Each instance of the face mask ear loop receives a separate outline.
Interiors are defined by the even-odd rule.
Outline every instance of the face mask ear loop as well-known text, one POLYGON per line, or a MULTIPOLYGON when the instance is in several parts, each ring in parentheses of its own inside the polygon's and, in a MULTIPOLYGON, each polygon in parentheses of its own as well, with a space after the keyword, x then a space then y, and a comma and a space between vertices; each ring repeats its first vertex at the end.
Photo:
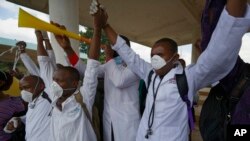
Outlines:
POLYGON ((174 55, 165 63, 167 64, 172 61, 172 60, 177 53, 172 54, 174 55))
MULTIPOLYGON (((36 88, 37 90, 37 87, 40 81, 40 80, 37 76, 37 80, 38 79, 34 90, 33 93, 34 95, 36 88)), ((34 100, 34 105, 35 105, 37 100, 40 95, 34 100)))

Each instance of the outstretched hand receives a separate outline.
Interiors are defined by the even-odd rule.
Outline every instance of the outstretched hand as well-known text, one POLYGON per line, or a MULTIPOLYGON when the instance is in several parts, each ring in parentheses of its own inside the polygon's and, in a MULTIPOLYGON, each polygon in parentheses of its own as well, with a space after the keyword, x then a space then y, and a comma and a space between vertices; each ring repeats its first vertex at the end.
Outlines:
MULTIPOLYGON (((65 50, 71 48, 71 44, 69 38, 67 36, 58 34, 54 34, 55 38, 60 46, 65 50)), ((65 26, 61 25, 60 25, 57 23, 55 23, 51 21, 51 25, 52 24, 61 29, 66 30, 65 26)))

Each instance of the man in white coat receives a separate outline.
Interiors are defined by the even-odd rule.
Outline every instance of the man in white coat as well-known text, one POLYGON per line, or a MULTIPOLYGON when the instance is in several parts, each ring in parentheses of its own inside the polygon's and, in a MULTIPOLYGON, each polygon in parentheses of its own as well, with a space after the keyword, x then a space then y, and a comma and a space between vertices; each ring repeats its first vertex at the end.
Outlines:
MULTIPOLYGON (((49 140, 52 141, 70 141, 68 140, 77 141, 96 141, 97 139, 94 131, 92 127, 91 123, 86 114, 82 108, 79 102, 77 102, 75 94, 79 93, 79 90, 82 96, 83 103, 85 104, 91 119, 92 115, 92 110, 96 92, 97 82, 98 68, 100 64, 97 60, 99 56, 101 28, 99 28, 101 23, 98 17, 97 20, 94 20, 94 26, 98 28, 94 28, 94 34, 89 52, 89 57, 82 87, 78 90, 78 84, 80 76, 78 71, 72 67, 61 67, 56 70, 53 75, 53 81, 51 85, 51 90, 54 95, 52 102, 53 107, 51 125, 51 132, 49 140)), ((60 46, 71 46, 68 38, 64 35, 54 35, 60 46)), ((66 28, 57 24, 53 22, 54 25, 64 29, 66 28)), ((94 17, 103 16, 97 13, 94 17)), ((52 67, 51 63, 47 63, 48 67, 52 67)))
POLYGON ((50 133, 50 125, 51 115, 50 113, 52 109, 51 102, 51 101, 48 96, 48 94, 44 91, 45 87, 43 80, 39 77, 38 76, 30 75, 31 76, 26 76, 21 79, 20 82, 20 86, 22 99, 26 102, 28 102, 28 110, 25 116, 21 117, 15 117, 10 120, 6 126, 7 131, 11 132, 15 130, 19 127, 21 121, 26 125, 25 129, 26 133, 25 138, 28 141, 41 141, 48 140, 50 133))
MULTIPOLYGON (((138 89, 139 85, 139 77, 129 69, 125 63, 121 60, 120 56, 116 56, 116 57, 110 60, 103 65, 99 68, 99 72, 104 73, 104 89, 105 93, 104 100, 103 123, 103 127, 104 139, 106 141, 135 141, 137 132, 139 125, 140 120, 139 101, 139 93, 138 89)), ((111 52, 113 51, 108 45, 104 52, 111 52)), ((126 42, 128 45, 129 40, 127 38, 126 42)))
POLYGON ((153 69, 152 82, 150 83, 147 97, 145 110, 141 121, 139 127, 136 140, 139 141, 188 141, 189 125, 187 105, 182 99, 178 91, 175 76, 177 74, 182 74, 185 69, 188 86, 188 100, 192 103, 194 94, 198 90, 223 78, 233 67, 236 61, 240 49, 241 39, 243 35, 247 32, 250 26, 250 12, 246 0, 228 0, 227 5, 222 14, 208 46, 208 47, 199 58, 196 64, 183 68, 178 61, 179 57, 177 53, 177 44, 172 39, 165 38, 158 40, 153 46, 151 52, 152 62, 150 64, 139 58, 126 44, 124 40, 120 37, 116 33, 106 21, 102 26, 112 45, 114 45, 112 48, 118 52, 118 53, 126 63, 130 69, 146 82, 150 71, 153 69))
MULTIPOLYGON (((103 124, 103 137, 104 141, 135 141, 136 135, 138 129, 141 116, 140 117, 139 104, 139 93, 138 89, 139 85, 139 77, 129 69, 125 63, 121 59, 119 55, 112 50, 110 46, 106 45, 104 49, 106 60, 107 62, 99 67, 98 77, 104 77, 104 89, 105 93, 104 98, 103 124)), ((82 76, 85 70, 86 66, 76 54, 73 49, 63 45, 63 48, 68 57, 71 64, 73 66, 79 71, 82 76)), ((126 40, 127 45, 130 46, 129 40, 124 36, 121 37, 126 40)))
MULTIPOLYGON (((11 123, 18 122, 16 121, 22 120, 26 125, 25 132, 26 130, 26 135, 25 137, 27 141, 41 141, 48 140, 51 132, 50 128, 51 120, 51 113, 52 109, 51 100, 52 97, 50 92, 49 91, 48 86, 46 86, 47 79, 44 79, 43 74, 46 69, 45 70, 46 64, 45 66, 43 62, 39 61, 38 61, 40 66, 41 71, 40 71, 31 59, 26 55, 27 56, 23 56, 24 62, 28 67, 26 68, 31 71, 30 72, 34 74, 34 75, 24 77, 24 78, 20 80, 20 84, 21 94, 23 100, 29 103, 28 106, 28 111, 26 115, 22 117, 18 118, 17 117, 13 118, 11 123), (39 77, 39 73, 42 73, 41 78, 39 77)), ((49 58, 47 60, 51 61, 51 69, 49 70, 54 70, 54 66, 52 62, 53 62, 48 55, 48 54, 43 45, 43 39, 42 32, 37 30, 34 32, 36 33, 37 41, 37 50, 38 60, 41 60, 41 58, 45 58, 47 57, 49 58)), ((26 45, 26 43, 22 41, 17 43, 17 45, 21 47, 23 49, 25 49, 26 45)), ((23 51, 25 50, 21 50, 21 55, 25 55, 23 51)))

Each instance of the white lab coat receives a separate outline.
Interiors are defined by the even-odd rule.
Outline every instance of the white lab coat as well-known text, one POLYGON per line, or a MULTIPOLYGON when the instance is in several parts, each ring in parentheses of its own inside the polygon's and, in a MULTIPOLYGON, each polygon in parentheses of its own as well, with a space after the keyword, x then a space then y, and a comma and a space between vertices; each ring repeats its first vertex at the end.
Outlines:
POLYGON ((55 54, 53 50, 46 50, 49 57, 51 61, 53 66, 54 66, 55 69, 56 67, 56 61, 55 54))
POLYGON ((50 135, 50 125, 51 117, 50 113, 52 109, 52 107, 48 100, 43 98, 42 96, 39 96, 37 100, 33 109, 32 110, 31 106, 33 102, 29 103, 28 107, 28 111, 26 114, 25 118, 22 118, 22 120, 26 120, 24 122, 26 125, 25 129, 26 133, 26 137, 25 135, 26 141, 47 141, 50 135))
MULTIPOLYGON (((81 105, 75 100, 75 96, 73 94, 72 96, 62 103, 62 111, 59 110, 56 105, 56 101, 53 96, 51 96, 53 100, 52 104, 54 108, 53 108, 51 120, 51 133, 48 141, 97 141, 96 136, 90 122, 82 109, 81 105)), ((94 101, 96 92, 97 82, 98 84, 97 78, 98 68, 100 63, 97 61, 89 59, 88 61, 87 68, 85 74, 83 85, 80 89, 80 93, 81 93, 83 97, 83 101, 86 105, 86 106, 89 111, 91 117, 92 115, 92 108, 94 101)), ((51 63, 50 64, 48 59, 43 59, 44 64, 46 61, 44 60, 47 60, 47 67, 45 68, 52 68, 52 64, 51 63)), ((45 82, 49 82, 51 81, 49 77, 45 76, 46 80, 49 80, 45 82)), ((52 71, 52 69, 47 69, 47 71, 52 71)), ((49 76, 52 72, 48 72, 49 76)))
MULTIPOLYGON (((52 59, 48 56, 38 56, 37 58, 39 66, 40 66, 40 76, 43 80, 45 84, 45 87, 46 91, 50 92, 50 88, 53 81, 53 74, 56 68, 55 69, 55 65, 53 65, 53 63, 52 59)), ((50 99, 53 99, 54 97, 54 96, 50 94, 52 93, 47 94, 49 95, 50 99)))
MULTIPOLYGON (((104 100, 103 123, 103 133, 104 141, 112 141, 111 125, 112 125, 114 138, 117 141, 135 141, 138 128, 140 120, 139 101, 139 92, 138 90, 140 78, 129 69, 121 64, 122 65, 116 65, 113 59, 108 62, 104 64, 99 67, 99 72, 98 77, 104 77, 104 89, 105 93, 104 100)), ((82 75, 84 72, 85 65, 80 59, 75 66, 80 72, 82 75)))
POLYGON ((24 65, 28 71, 31 75, 35 75, 39 76, 40 72, 39 69, 32 59, 26 54, 28 53, 21 53, 20 55, 20 59, 21 59, 24 65))
POLYGON ((139 85, 139 77, 126 67, 122 65, 117 65, 113 59, 108 62, 101 67, 103 68, 99 68, 99 71, 103 71, 105 73, 104 82, 104 89, 105 93, 104 100, 103 123, 103 127, 104 139, 106 141, 112 141, 111 130, 111 125, 113 129, 113 133, 115 141, 135 141, 137 132, 139 125, 140 120, 139 101, 139 93, 138 89, 139 85))
MULTIPOLYGON (((185 68, 186 75, 189 89, 188 93, 188 97, 191 102, 193 101, 193 96, 198 90, 223 78, 233 67, 236 61, 240 49, 242 36, 246 33, 250 25, 250 14, 249 7, 245 18, 235 18, 229 15, 226 10, 224 10, 218 23, 207 49, 200 56, 196 64, 185 68)), ((152 127, 153 133, 147 140, 145 137, 148 126, 149 115, 153 101, 153 95, 152 91, 153 79, 150 83, 148 95, 146 101, 146 105, 144 113, 139 126, 136 141, 188 141, 189 128, 188 121, 188 116, 186 104, 182 100, 178 92, 175 78, 175 74, 182 74, 182 68, 179 63, 176 68, 174 68, 167 74, 166 74, 161 83, 156 99, 154 123, 152 127)), ((147 82, 148 73, 152 70, 152 65, 139 58, 126 44, 122 38, 118 37, 116 43, 112 48, 118 52, 130 69, 147 82)), ((155 86, 159 85, 159 77, 156 78, 155 86)), ((155 74, 152 77, 154 80, 155 74)))
MULTIPOLYGON (((28 55, 27 53, 22 53, 21 52, 20 57, 24 65, 30 74, 33 75, 40 76, 40 71, 36 64, 34 62, 28 55)), ((56 68, 56 64, 55 55, 53 50, 46 50, 54 68, 56 68)))

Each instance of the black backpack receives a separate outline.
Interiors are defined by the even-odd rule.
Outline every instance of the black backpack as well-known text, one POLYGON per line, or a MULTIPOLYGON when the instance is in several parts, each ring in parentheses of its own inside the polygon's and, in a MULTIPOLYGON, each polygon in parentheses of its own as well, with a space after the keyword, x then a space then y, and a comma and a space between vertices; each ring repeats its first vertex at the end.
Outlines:
POLYGON ((238 102, 243 94, 245 89, 250 86, 250 65, 248 64, 247 63, 247 67, 244 68, 243 71, 236 84, 232 89, 229 95, 227 94, 220 83, 211 89, 207 98, 204 103, 201 111, 200 118, 199 122, 200 132, 204 141, 227 141, 228 137, 227 130, 230 123, 232 113, 233 113, 236 106, 238 102))

